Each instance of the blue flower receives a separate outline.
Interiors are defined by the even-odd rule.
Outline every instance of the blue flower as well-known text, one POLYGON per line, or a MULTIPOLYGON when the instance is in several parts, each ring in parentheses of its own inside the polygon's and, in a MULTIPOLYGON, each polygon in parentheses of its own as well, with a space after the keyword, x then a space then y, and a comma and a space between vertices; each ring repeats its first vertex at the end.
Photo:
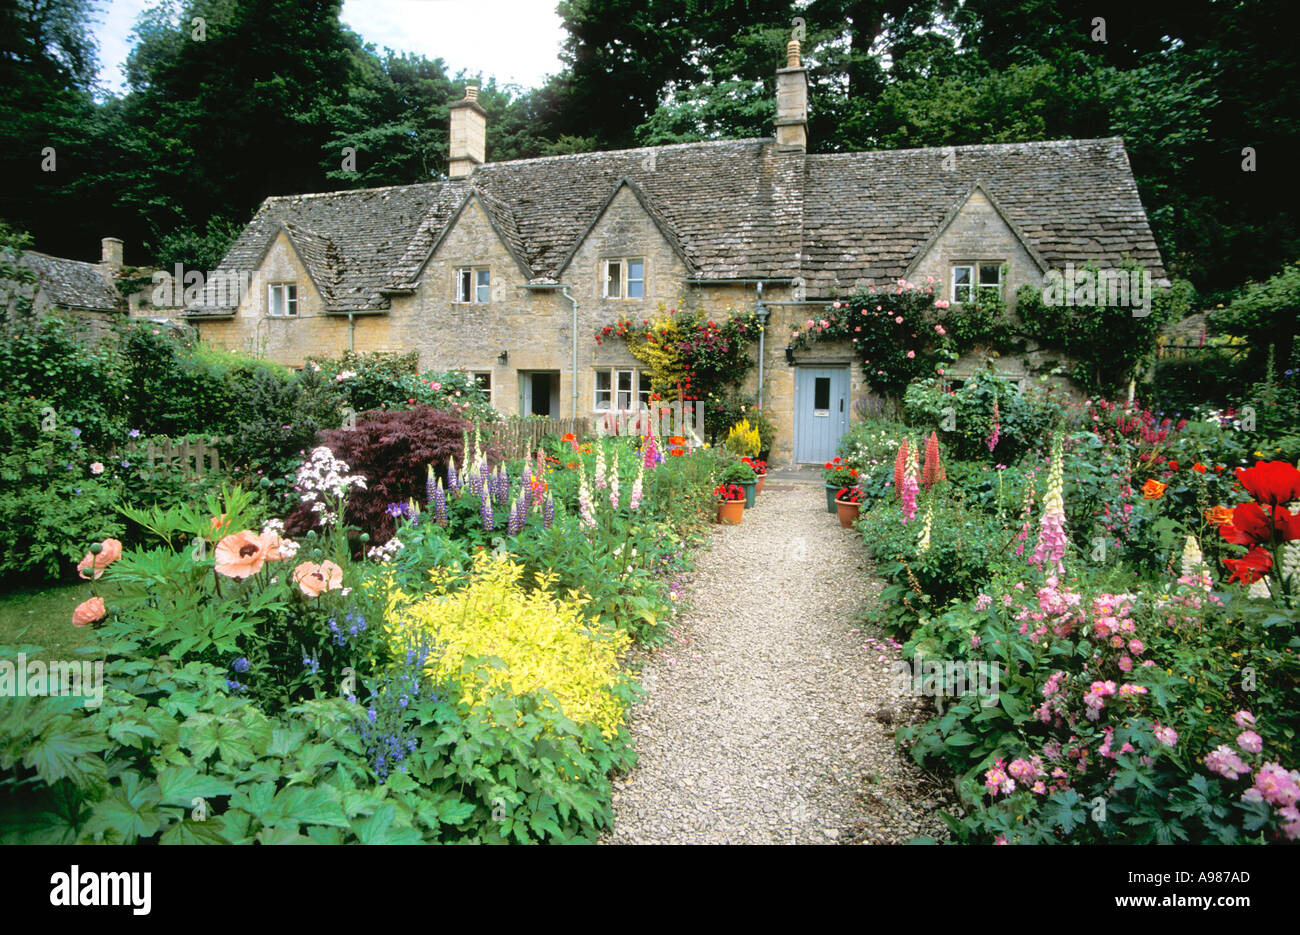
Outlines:
POLYGON ((75 427, 70 430, 72 435, 75 437, 79 437, 81 434, 81 429, 75 427))
POLYGON ((377 711, 373 706, 368 709, 367 714, 370 723, 374 724, 377 719, 377 711))
POLYGON ((246 673, 250 670, 251 665, 247 657, 241 656, 234 661, 231 666, 232 670, 238 673, 246 673))
POLYGON ((130 468, 130 462, 124 458, 120 463, 123 468, 130 468))
POLYGON ((141 433, 138 429, 132 428, 128 433, 128 437, 133 438, 139 437, 141 433))

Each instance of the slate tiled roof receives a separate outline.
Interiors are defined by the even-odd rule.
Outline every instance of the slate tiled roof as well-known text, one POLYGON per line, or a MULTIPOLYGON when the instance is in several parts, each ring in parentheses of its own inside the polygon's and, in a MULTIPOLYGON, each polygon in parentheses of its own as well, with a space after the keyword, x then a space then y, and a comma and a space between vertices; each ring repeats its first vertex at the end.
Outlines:
POLYGON ((835 289, 849 292, 858 278, 879 281, 900 278, 951 211, 979 184, 1051 268, 1095 260, 1113 266, 1130 257, 1152 268, 1155 276, 1164 273, 1121 139, 1110 139, 987 145, 807 156, 804 221, 806 252, 804 271, 808 294, 824 295, 835 289), (944 168, 945 157, 950 151, 952 170, 944 168))
POLYGON ((22 261, 36 272, 38 286, 56 306, 118 313, 126 307, 123 298, 109 282, 96 264, 51 256, 34 251, 26 251, 22 261))
POLYGON ((850 291, 859 280, 882 282, 899 278, 976 185, 991 197, 1038 257, 1051 266, 1092 261, 1113 265, 1131 257, 1164 274, 1121 140, 1113 139, 955 147, 947 170, 942 149, 819 155, 777 152, 772 139, 751 139, 560 156, 480 165, 469 178, 416 185, 267 199, 222 263, 223 268, 256 269, 278 230, 287 231, 332 312, 387 308, 390 294, 411 289, 432 250, 470 199, 477 198, 531 282, 553 282, 621 185, 629 186, 685 261, 694 279, 804 280, 809 298, 850 291))

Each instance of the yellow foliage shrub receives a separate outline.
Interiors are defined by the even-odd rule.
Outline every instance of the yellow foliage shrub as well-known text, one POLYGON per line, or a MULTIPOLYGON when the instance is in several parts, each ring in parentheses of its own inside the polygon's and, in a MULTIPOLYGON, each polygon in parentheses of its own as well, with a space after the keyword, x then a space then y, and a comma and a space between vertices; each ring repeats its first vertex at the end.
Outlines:
POLYGON ((757 457, 761 449, 761 440, 759 431, 757 427, 751 427, 747 418, 732 426, 725 442, 725 447, 738 455, 752 458, 757 457))
POLYGON ((388 589, 385 631, 399 654, 415 639, 434 645, 427 671, 434 680, 460 675, 474 658, 497 658, 504 666, 485 666, 478 675, 462 679, 464 702, 479 705, 493 692, 502 690, 515 694, 545 691, 553 696, 564 716, 578 723, 595 723, 606 737, 612 737, 625 718, 623 703, 614 691, 622 677, 618 663, 631 638, 626 631, 593 631, 581 616, 586 597, 574 591, 564 598, 553 594, 554 576, 539 575, 537 589, 527 591, 521 584, 523 566, 487 550, 476 557, 468 585, 455 589, 434 570, 434 591, 417 599, 395 587, 388 589))

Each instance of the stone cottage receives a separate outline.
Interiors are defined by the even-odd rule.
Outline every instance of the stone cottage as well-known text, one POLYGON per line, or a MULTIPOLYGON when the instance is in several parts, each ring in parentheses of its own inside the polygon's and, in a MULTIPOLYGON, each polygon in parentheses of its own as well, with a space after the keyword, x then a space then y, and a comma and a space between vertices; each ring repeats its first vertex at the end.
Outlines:
MULTIPOLYGON (((150 272, 125 267, 123 241, 115 236, 101 239, 101 260, 97 263, 52 256, 36 251, 24 251, 19 262, 33 270, 34 281, 17 288, 31 302, 32 313, 37 316, 58 314, 71 323, 84 338, 97 343, 118 322, 128 317, 149 319, 161 324, 175 324, 173 317, 184 309, 180 303, 157 307, 149 303, 154 288, 138 288, 126 295, 119 286, 127 275, 150 272)), ((11 308, 16 297, 14 284, 6 283, 5 288, 9 290, 0 300, 0 305, 11 308)), ((170 273, 158 273, 156 277, 166 281, 170 292, 170 273)))
POLYGON ((819 155, 807 153, 807 80, 797 41, 777 74, 778 102, 775 136, 485 163, 485 115, 472 85, 451 109, 449 179, 425 184, 267 198, 229 252, 218 271, 250 283, 241 296, 195 304, 187 314, 205 339, 299 366, 308 354, 336 355, 345 350, 419 352, 421 368, 461 368, 476 374, 500 411, 570 417, 639 407, 650 391, 636 360, 620 342, 594 343, 595 330, 621 318, 651 318, 661 307, 760 310, 768 324, 748 386, 778 427, 775 462, 821 462, 828 457, 866 388, 850 347, 821 343, 808 350, 787 351, 791 326, 861 285, 936 278, 936 296, 959 302, 975 285, 998 289, 1008 299, 1024 283, 1041 283, 1046 270, 1067 264, 1139 262, 1162 277, 1161 263, 1121 140, 1101 139, 819 155))

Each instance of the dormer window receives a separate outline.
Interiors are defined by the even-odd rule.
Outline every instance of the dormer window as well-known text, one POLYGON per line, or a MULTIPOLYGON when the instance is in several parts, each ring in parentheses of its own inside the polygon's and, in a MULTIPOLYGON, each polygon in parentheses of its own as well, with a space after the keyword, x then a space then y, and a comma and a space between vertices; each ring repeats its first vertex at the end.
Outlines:
POLYGON ((488 268, 465 267, 456 270, 456 302, 485 304, 490 301, 490 272, 488 268))
POLYGON ((297 305, 296 284, 290 283, 276 283, 268 285, 268 313, 270 317, 297 317, 297 305))
POLYGON ((645 297, 645 264, 643 259, 624 258, 603 260, 603 297, 609 299, 638 299, 645 297))

